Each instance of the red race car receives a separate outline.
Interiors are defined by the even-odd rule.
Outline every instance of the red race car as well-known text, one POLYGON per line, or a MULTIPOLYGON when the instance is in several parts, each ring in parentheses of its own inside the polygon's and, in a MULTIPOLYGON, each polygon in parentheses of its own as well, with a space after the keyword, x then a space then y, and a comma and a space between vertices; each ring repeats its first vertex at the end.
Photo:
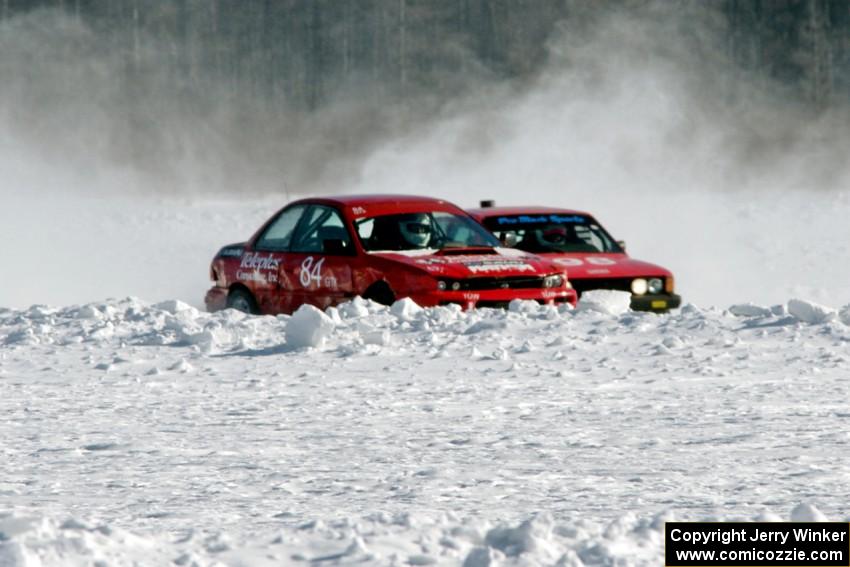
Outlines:
POLYGON ((603 227, 588 213, 572 210, 541 207, 492 207, 492 201, 481 201, 481 208, 468 211, 507 246, 544 256, 569 269, 570 281, 579 294, 587 290, 604 289, 627 291, 632 293, 631 308, 635 310, 663 312, 680 306, 681 298, 674 293, 674 277, 670 271, 656 265, 633 259, 626 254, 624 243, 615 241, 603 227))
POLYGON ((424 197, 379 195, 304 199, 289 204, 264 224, 248 242, 223 247, 211 262, 211 278, 215 283, 205 296, 206 309, 214 311, 229 307, 252 313, 291 313, 304 303, 323 308, 360 296, 387 305, 407 296, 423 307, 457 303, 465 308, 506 306, 512 299, 527 299, 547 303, 576 303, 577 295, 568 282, 565 269, 548 260, 519 250, 506 248, 461 209, 445 201, 424 197))

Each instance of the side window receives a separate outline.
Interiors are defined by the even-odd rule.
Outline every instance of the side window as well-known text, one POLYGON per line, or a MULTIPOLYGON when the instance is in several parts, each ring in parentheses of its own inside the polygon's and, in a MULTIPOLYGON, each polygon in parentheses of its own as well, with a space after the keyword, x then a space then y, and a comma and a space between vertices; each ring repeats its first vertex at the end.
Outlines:
POLYGON ((285 251, 289 249, 293 233, 306 208, 306 205, 297 205, 283 211, 270 225, 261 236, 258 240, 255 246, 258 249, 274 251, 285 251))
POLYGON ((292 252, 309 253, 319 253, 341 255, 353 253, 353 246, 350 236, 338 211, 329 207, 315 205, 304 215, 304 220, 300 223, 291 248, 292 252))

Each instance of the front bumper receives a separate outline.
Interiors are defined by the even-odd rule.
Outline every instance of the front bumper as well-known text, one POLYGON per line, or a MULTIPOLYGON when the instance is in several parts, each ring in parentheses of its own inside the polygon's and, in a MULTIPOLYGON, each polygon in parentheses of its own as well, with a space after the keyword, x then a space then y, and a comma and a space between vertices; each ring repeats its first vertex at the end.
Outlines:
POLYGON ((208 312, 214 312, 222 310, 227 307, 227 300, 228 290, 225 288, 214 286, 207 291, 205 297, 205 305, 208 312))
POLYGON ((659 294, 655 295, 632 295, 631 304, 631 309, 637 311, 665 312, 679 307, 681 303, 681 296, 674 294, 659 294))
POLYGON ((561 304, 568 303, 575 307, 577 300, 577 294, 575 290, 566 288, 548 289, 532 288, 530 289, 492 290, 464 291, 440 290, 410 294, 410 298, 421 306, 426 307, 453 304, 457 304, 466 309, 470 309, 478 307, 506 307, 514 299, 537 301, 542 304, 561 304))

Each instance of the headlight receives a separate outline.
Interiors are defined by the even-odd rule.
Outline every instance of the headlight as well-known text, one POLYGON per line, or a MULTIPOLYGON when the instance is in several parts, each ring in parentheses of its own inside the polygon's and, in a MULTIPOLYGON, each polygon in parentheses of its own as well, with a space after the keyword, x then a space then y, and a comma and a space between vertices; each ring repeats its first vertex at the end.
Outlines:
POLYGON ((445 280, 438 280, 437 287, 438 291, 444 291, 450 289, 456 291, 461 289, 462 285, 459 281, 445 280))
POLYGON ((638 295, 642 295, 646 294, 648 287, 647 281, 642 278, 637 278, 632 281, 631 286, 631 290, 633 294, 638 295))
POLYGON ((550 288, 561 287, 564 283, 564 277, 559 274, 547 276, 543 279, 543 288, 550 288))
POLYGON ((648 290, 650 294, 658 294, 662 291, 663 287, 663 281, 659 278, 653 278, 648 281, 648 290))

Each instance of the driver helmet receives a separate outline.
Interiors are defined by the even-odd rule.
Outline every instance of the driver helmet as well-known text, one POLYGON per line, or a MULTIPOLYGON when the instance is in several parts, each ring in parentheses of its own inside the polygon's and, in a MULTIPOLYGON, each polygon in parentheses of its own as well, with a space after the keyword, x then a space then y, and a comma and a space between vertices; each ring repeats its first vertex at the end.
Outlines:
POLYGON ((423 248, 427 246, 430 240, 432 229, 430 218, 426 213, 416 213, 415 214, 403 215, 400 220, 399 224, 401 235, 407 243, 415 248, 423 248))
POLYGON ((561 244, 565 242, 567 238, 567 229, 562 226, 552 226, 537 230, 537 236, 539 241, 545 244, 552 245, 561 244))

